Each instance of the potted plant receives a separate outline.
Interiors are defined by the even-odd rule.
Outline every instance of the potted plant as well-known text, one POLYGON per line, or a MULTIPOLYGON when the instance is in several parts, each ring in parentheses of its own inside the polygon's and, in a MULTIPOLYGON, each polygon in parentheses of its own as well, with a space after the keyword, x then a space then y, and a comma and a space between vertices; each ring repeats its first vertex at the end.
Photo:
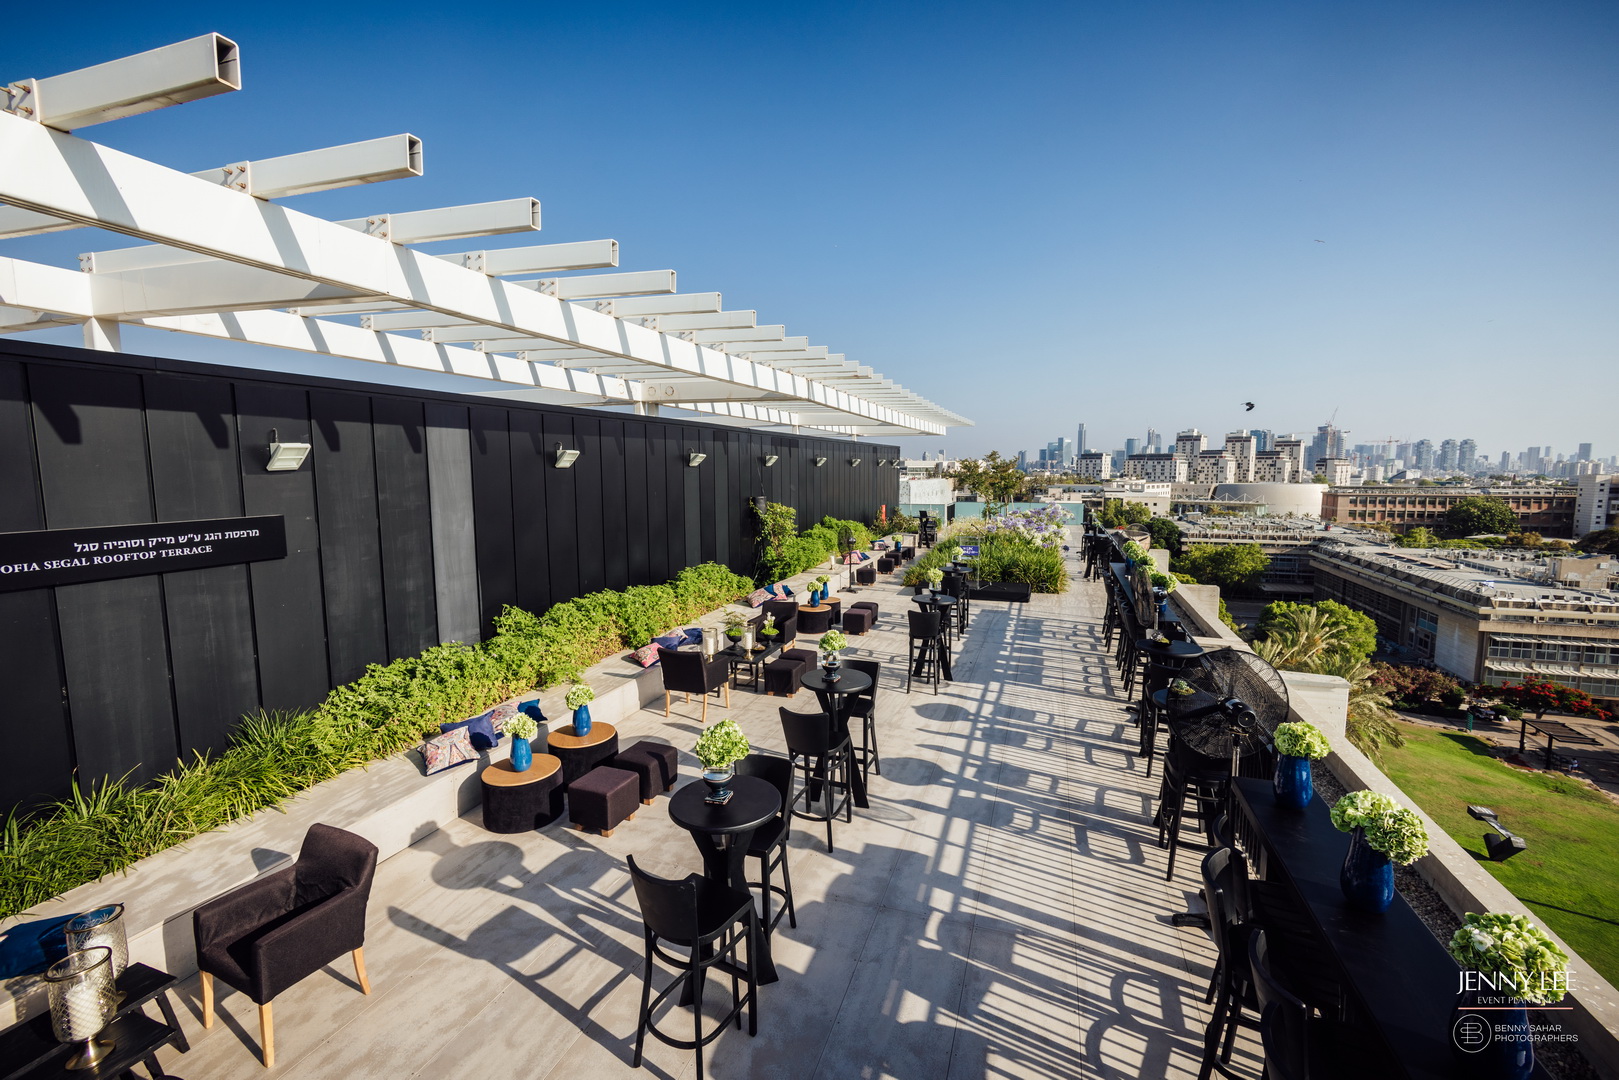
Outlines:
POLYGON ((1458 1012, 1488 1011, 1491 1031, 1476 1031, 1477 1046, 1463 1045, 1458 1038, 1452 1043, 1468 1060, 1472 1075, 1518 1079, 1530 1077, 1534 1069, 1533 1039, 1525 1037, 1529 1032, 1526 1005, 1554 1005, 1564 997, 1568 987, 1568 956, 1548 935, 1524 916, 1501 913, 1468 913, 1448 944, 1448 951, 1463 969, 1458 1012))
POLYGON ((766 640, 765 649, 776 644, 775 640, 780 634, 780 628, 777 626, 774 613, 767 613, 764 620, 759 629, 759 634, 766 640))
POLYGON ((1427 853, 1428 839, 1424 825, 1417 815, 1388 796, 1367 789, 1347 793, 1331 810, 1332 823, 1340 831, 1351 833, 1351 843, 1340 874, 1341 889, 1353 905, 1375 913, 1385 911, 1394 897, 1393 863, 1407 865, 1427 853))
POLYGON ((565 695, 565 705, 573 711, 573 719, 574 735, 582 737, 588 734, 592 723, 589 710, 589 704, 595 697, 593 689, 583 682, 576 682, 565 695))
POLYGON ((839 654, 841 650, 848 647, 847 637, 840 630, 829 630, 818 641, 821 664, 828 679, 834 681, 838 678, 839 654))
POLYGON ((829 588, 830 578, 826 575, 819 575, 814 582, 816 590, 812 601, 814 606, 819 606, 825 604, 829 596, 829 588))
POLYGON ((943 580, 943 571, 937 567, 932 567, 924 571, 922 575, 925 585, 918 587, 918 594, 925 597, 930 595, 939 588, 943 580))
POLYGON ((1274 743, 1277 756, 1273 787, 1277 805, 1302 810, 1310 801, 1313 795, 1312 762, 1325 757, 1332 750, 1325 734, 1308 722, 1286 722, 1278 725, 1274 735, 1274 743))
POLYGON ((520 713, 505 721, 504 731, 511 736, 513 741, 510 759, 514 771, 526 771, 532 764, 531 740, 535 738, 538 732, 538 724, 529 716, 520 713))
POLYGON ((731 793, 726 786, 734 774, 733 764, 750 753, 750 746, 745 736, 733 720, 724 719, 708 726, 699 737, 694 747, 694 753, 703 767, 702 778, 711 790, 705 801, 718 805, 729 800, 731 793))
POLYGON ((747 628, 749 618, 741 612, 729 611, 724 615, 725 633, 733 642, 740 641, 747 628))

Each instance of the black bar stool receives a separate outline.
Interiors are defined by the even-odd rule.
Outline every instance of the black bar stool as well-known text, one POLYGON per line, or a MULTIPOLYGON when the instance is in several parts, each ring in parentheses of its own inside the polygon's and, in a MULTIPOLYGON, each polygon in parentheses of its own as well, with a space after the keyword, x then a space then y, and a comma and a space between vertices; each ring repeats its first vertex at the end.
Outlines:
POLYGON ((932 680, 935 694, 938 690, 941 672, 939 651, 942 647, 941 634, 941 614, 936 610, 908 611, 909 633, 906 689, 909 694, 913 679, 932 680))
POLYGON ((832 741, 832 717, 825 712, 797 713, 785 708, 779 710, 789 762, 796 768, 802 758, 804 785, 788 804, 793 815, 807 820, 826 822, 828 851, 833 851, 833 821, 841 811, 846 822, 852 821, 852 793, 851 788, 852 748, 847 736, 835 746, 832 741), (803 798, 804 810, 798 810, 799 795, 803 798), (818 803, 823 807, 820 811, 813 809, 818 803))

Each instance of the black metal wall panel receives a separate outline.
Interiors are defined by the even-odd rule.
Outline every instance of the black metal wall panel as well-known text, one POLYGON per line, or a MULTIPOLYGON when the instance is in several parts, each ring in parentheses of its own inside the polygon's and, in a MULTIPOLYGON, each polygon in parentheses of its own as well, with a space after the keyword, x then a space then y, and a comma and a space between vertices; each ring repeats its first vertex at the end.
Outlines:
MULTIPOLYGON (((0 770, 0 809, 16 805, 27 806, 68 795, 73 760, 70 730, 65 706, 66 686, 60 658, 53 589, 0 593, 0 684, 5 690, 0 712, 11 753, 28 767, 0 770)), ((0 360, 0 532, 33 530, 44 527, 43 509, 38 488, 31 417, 23 365, 0 360)))
POLYGON ((436 643, 437 607, 435 595, 433 534, 429 488, 428 459, 423 403, 405 399, 378 397, 372 403, 374 453, 388 659, 415 655, 436 643))
MULTIPOLYGON (((629 580, 631 584, 652 584, 662 580, 653 569, 648 527, 652 514, 648 485, 648 475, 654 464, 646 423, 638 421, 624 421, 625 523, 626 550, 629 580)), ((652 476, 657 479, 661 474, 653 471, 652 476)))
POLYGON ((705 475, 712 476, 712 471, 708 461, 697 467, 689 465, 691 451, 701 451, 699 429, 687 427, 676 430, 678 464, 682 483, 675 490, 679 493, 678 520, 683 531, 685 541, 682 561, 674 568, 674 573, 686 566, 702 561, 702 488, 705 475))
POLYGON ((651 425, 656 463, 661 465, 663 478, 661 486, 654 481, 649 482, 649 538, 654 554, 654 569, 657 581, 668 580, 687 564, 684 521, 686 454, 681 445, 679 430, 664 424, 651 425))
MULTIPOLYGON (((580 595, 579 561, 580 541, 577 530, 577 494, 579 482, 576 468, 549 470, 546 479, 547 496, 545 509, 546 543, 554 601, 580 595)), ((542 414, 545 443, 554 450, 557 443, 568 449, 578 449, 579 445, 573 429, 573 416, 548 411, 542 414)))
POLYGON ((297 472, 266 472, 271 428, 285 441, 312 442, 306 392, 295 388, 242 382, 237 387, 237 429, 245 514, 277 514, 284 515, 288 553, 285 559, 254 563, 249 566, 263 705, 269 709, 303 709, 318 703, 332 686, 327 648, 314 468, 307 462, 297 472))
MULTIPOLYGON (((624 454, 625 446, 624 421, 604 418, 600 422, 600 451, 602 459, 600 483, 602 494, 604 570, 607 589, 622 589, 632 583, 629 572, 627 531, 630 514, 627 502, 624 454)), ((641 509, 638 505, 635 510, 638 515, 641 509)))
POLYGON ((330 667, 333 683, 347 683, 362 675, 367 665, 388 660, 376 478, 370 396, 313 390, 309 398, 314 430, 314 446, 311 456, 315 476, 330 667))
POLYGON ((701 561, 718 561, 717 513, 719 493, 722 489, 724 465, 713 430, 702 429, 696 432, 699 450, 706 455, 706 459, 697 471, 699 488, 698 513, 699 557, 701 561))
POLYGON ((511 470, 511 449, 507 409, 475 406, 470 414, 472 480, 479 590, 480 633, 486 636, 493 632, 493 620, 505 604, 517 604, 513 527, 514 505, 511 470))
MULTIPOLYGON (((56 601, 76 762, 82 779, 94 780, 128 774, 138 784, 172 764, 177 747, 160 579, 154 575, 58 587, 56 601)), ((145 448, 146 438, 140 377, 132 372, 35 367, 28 378, 34 408, 33 428, 48 528, 154 521, 145 448)))
POLYGON ((541 612, 553 602, 551 579, 547 517, 552 456, 545 453, 546 442, 542 412, 514 409, 509 416, 512 437, 511 460, 517 594, 516 605, 532 612, 541 612))
POLYGON ((464 406, 428 401, 425 407, 428 478, 430 502, 434 593, 437 620, 435 640, 474 643, 480 639, 479 585, 468 409, 464 406))
MULTIPOLYGON (((232 565, 162 575, 181 756, 224 749, 239 718, 258 709, 260 697, 248 566, 232 565)), ((234 397, 229 382, 155 374, 144 377, 153 494, 157 521, 179 521, 239 516, 243 514, 234 397)))
POLYGON ((604 500, 600 421, 593 417, 580 417, 574 420, 575 440, 582 454, 570 471, 575 474, 575 534, 577 542, 578 593, 583 595, 606 588, 606 561, 604 549, 604 500))

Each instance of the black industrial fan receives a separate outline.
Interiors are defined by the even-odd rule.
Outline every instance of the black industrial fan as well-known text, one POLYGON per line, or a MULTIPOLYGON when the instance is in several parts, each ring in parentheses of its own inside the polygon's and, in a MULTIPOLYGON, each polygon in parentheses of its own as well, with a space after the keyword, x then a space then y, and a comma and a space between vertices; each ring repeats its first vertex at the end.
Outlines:
MULTIPOLYGON (((1198 692, 1196 700, 1203 703, 1175 716, 1174 734, 1191 750, 1213 760, 1230 760, 1232 775, 1239 775, 1241 763, 1270 748, 1276 727, 1288 718, 1288 691, 1275 667, 1251 652, 1226 647, 1201 656, 1182 676, 1198 692)), ((1255 775, 1262 775, 1268 763, 1258 763, 1255 775)))

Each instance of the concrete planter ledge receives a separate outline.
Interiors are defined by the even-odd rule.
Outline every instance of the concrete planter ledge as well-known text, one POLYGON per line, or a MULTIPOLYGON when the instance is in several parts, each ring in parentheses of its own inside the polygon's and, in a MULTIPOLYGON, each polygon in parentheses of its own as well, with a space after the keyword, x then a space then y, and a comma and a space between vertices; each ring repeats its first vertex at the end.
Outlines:
MULTIPOLYGON (((486 764, 510 758, 509 737, 475 763, 423 777, 420 754, 414 749, 345 773, 267 809, 142 860, 121 873, 87 883, 24 914, 0 921, 0 933, 30 922, 75 914, 113 903, 125 903, 131 962, 145 962, 183 979, 197 971, 191 913, 196 906, 278 868, 295 857, 309 825, 319 822, 352 831, 378 846, 381 861, 417 843, 481 803, 479 775, 486 764)), ((624 650, 590 667, 585 677, 596 693, 591 718, 621 726, 624 720, 663 696, 659 667, 643 669, 624 650)), ((46 1010, 43 982, 37 974, 0 982, 0 1025, 17 1022, 46 1010)), ((538 693, 542 711, 554 728, 571 720, 564 702, 567 684, 538 693)), ((837 580, 838 571, 817 568, 787 581, 798 592, 823 571, 837 580)), ((693 621, 698 626, 722 626, 726 607, 693 621)), ((535 692, 513 697, 512 702, 532 700, 535 692)))

